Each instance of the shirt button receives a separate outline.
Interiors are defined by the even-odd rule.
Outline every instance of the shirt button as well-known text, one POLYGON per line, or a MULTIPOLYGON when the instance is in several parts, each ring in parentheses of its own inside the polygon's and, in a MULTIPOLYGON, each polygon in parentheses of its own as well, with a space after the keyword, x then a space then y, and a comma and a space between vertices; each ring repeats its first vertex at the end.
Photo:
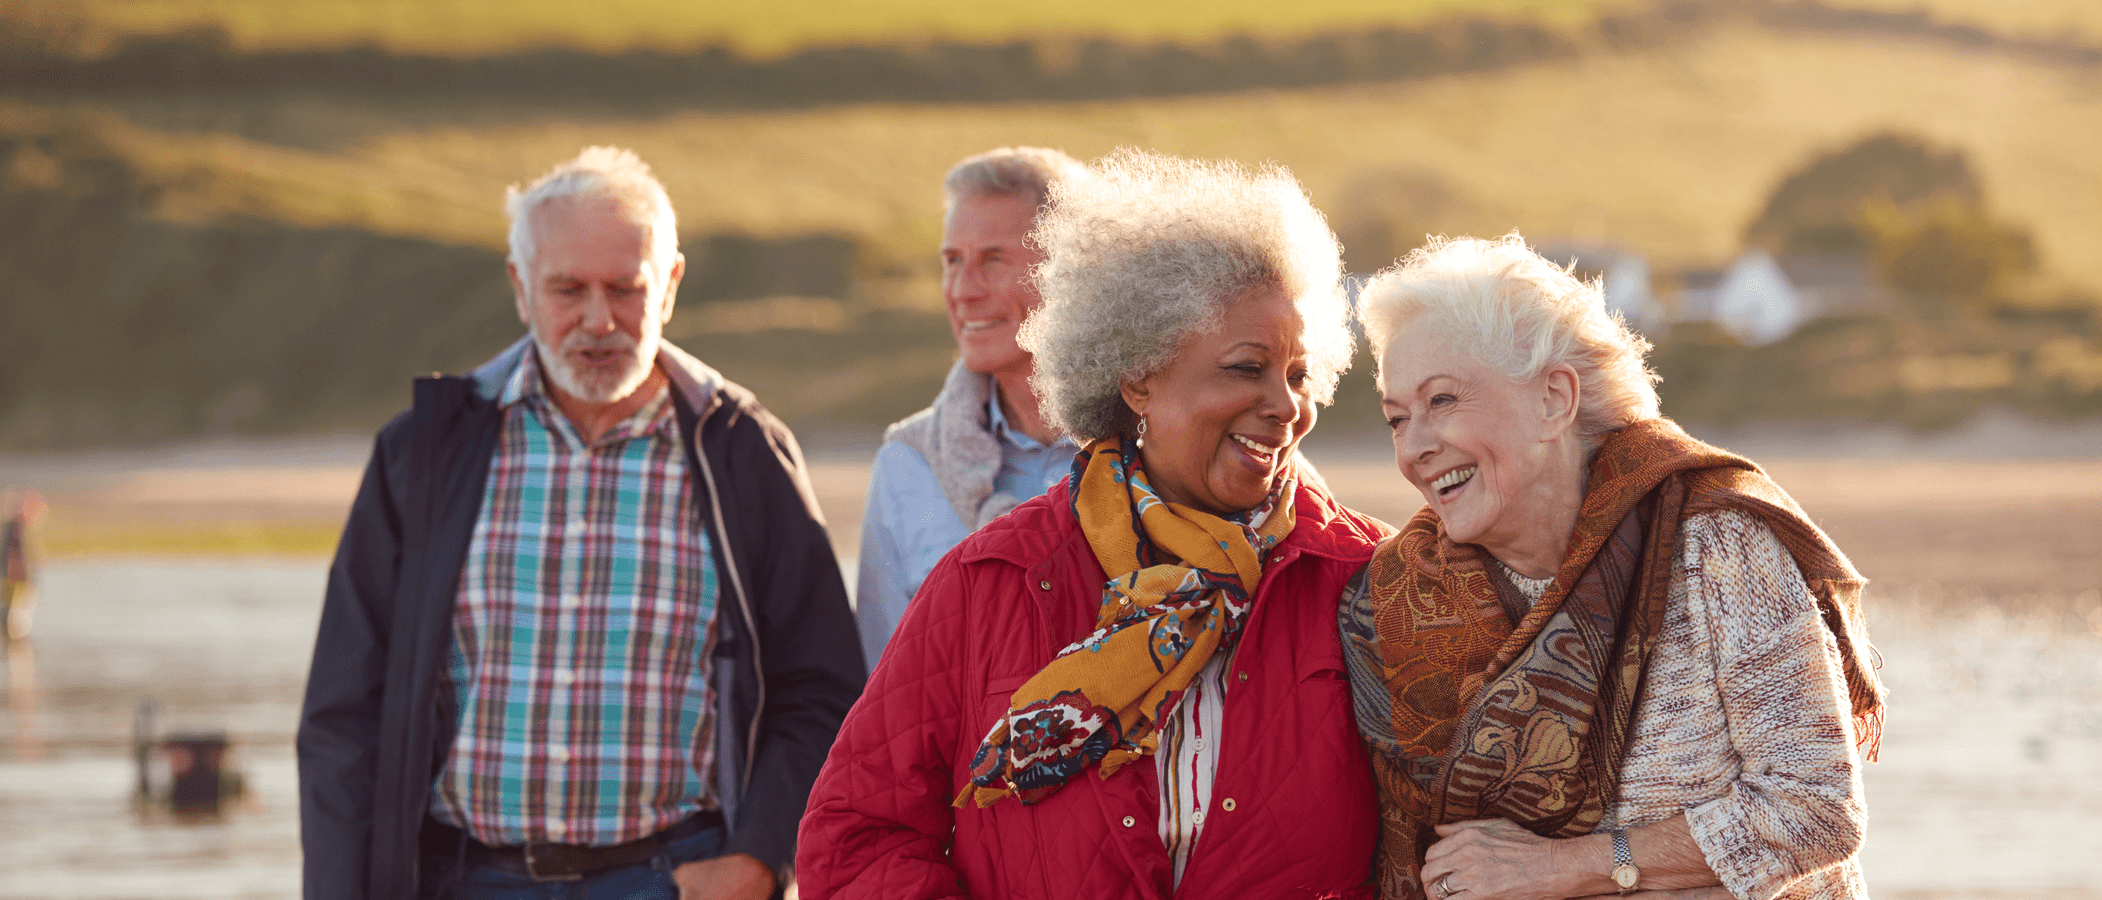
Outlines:
POLYGON ((1051 590, 1051 583, 1047 580, 1042 580, 1040 583, 1040 589, 1047 592, 1051 590))
POLYGON ((565 763, 569 761, 570 757, 570 752, 564 747, 558 746, 551 749, 549 756, 554 762, 561 763, 565 763))
POLYGON ((1201 825, 1203 822, 1204 815, 1202 810, 1193 811, 1192 818, 1193 824, 1201 825))
POLYGON ((1134 826, 1136 822, 1135 818, 1131 816, 1125 816, 1122 821, 1123 826, 1128 828, 1134 826))
POLYGON ((1200 751, 1204 749, 1205 744, 1203 738, 1199 737, 1194 740, 1194 748, 1200 751))
POLYGON ((1232 812, 1236 807, 1236 801, 1232 798, 1226 798, 1222 803, 1222 807, 1225 811, 1232 812))
POLYGON ((546 826, 546 831, 551 837, 560 838, 566 833, 566 826, 562 821, 556 820, 550 820, 546 826))
POLYGON ((565 669, 557 669, 554 674, 554 680, 557 684, 566 685, 572 682, 573 676, 569 670, 565 669))

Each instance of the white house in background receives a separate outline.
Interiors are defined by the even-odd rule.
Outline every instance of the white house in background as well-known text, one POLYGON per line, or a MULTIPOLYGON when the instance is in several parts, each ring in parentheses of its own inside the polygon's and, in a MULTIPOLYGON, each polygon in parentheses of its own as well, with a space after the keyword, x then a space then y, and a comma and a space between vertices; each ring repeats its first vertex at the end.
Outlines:
POLYGON ((1651 282, 1652 272, 1648 260, 1641 253, 1606 243, 1567 240, 1539 242, 1533 248, 1544 258, 1570 269, 1579 279, 1600 281, 1608 310, 1619 314, 1632 328, 1652 335, 1669 325, 1671 318, 1654 293, 1651 282))
POLYGON ((1713 321, 1748 346, 1759 346, 1779 341, 1811 321, 1832 316, 1885 314, 1895 309, 1895 301, 1866 259, 1850 256, 1774 256, 1761 248, 1747 249, 1727 270, 1693 270, 1683 273, 1673 321, 1713 321))
POLYGON ((1783 339, 1809 320, 1809 311, 1803 298, 1779 263, 1766 251, 1755 248, 1742 254, 1724 275, 1716 290, 1712 318, 1747 346, 1762 346, 1783 339))

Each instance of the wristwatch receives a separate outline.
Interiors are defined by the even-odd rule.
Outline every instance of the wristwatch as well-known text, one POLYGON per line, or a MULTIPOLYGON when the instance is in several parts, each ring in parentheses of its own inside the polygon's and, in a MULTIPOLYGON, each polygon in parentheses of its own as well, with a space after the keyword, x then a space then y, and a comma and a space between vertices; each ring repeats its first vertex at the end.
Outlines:
POLYGON ((1619 887, 1619 893, 1626 894, 1634 890, 1640 876, 1639 870, 1634 864, 1625 829, 1616 828, 1612 832, 1614 866, 1610 873, 1610 877, 1619 887))

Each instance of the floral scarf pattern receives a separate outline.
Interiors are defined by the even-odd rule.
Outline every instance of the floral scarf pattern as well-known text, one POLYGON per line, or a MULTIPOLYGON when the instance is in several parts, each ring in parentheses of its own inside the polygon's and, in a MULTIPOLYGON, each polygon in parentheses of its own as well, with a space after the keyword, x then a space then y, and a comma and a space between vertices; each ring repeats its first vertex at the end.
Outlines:
POLYGON ((1096 630, 1060 652, 1014 693, 1007 713, 995 724, 974 756, 967 785, 954 801, 985 807, 1012 793, 1024 805, 1043 800, 1092 764, 1105 779, 1126 764, 1155 752, 1161 727, 1209 660, 1236 647, 1260 575, 1262 556, 1293 529, 1296 480, 1288 468, 1262 506, 1228 519, 1162 500, 1152 488, 1128 439, 1105 437, 1076 455, 1071 492, 1072 510, 1104 572, 1114 574, 1104 587, 1096 630))

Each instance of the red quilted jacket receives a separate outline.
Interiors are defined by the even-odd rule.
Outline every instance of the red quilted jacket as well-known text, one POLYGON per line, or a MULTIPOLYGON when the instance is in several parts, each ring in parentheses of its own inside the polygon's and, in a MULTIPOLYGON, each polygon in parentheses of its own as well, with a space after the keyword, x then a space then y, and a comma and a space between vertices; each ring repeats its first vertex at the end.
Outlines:
POLYGON ((1296 496, 1296 529, 1267 558, 1225 701, 1222 752, 1209 811, 1179 891, 1158 828, 1160 805, 1157 768, 1151 759, 1127 766, 1105 781, 1091 769, 1036 806, 1006 799, 988 808, 953 809, 972 756, 1015 690, 1065 646, 1092 630, 1106 578, 1072 516, 1064 483, 975 533, 942 560, 913 599, 860 701, 851 709, 814 788, 799 834, 797 878, 804 898, 1173 898, 1373 897, 1368 879, 1377 831, 1376 791, 1356 730, 1337 630, 1335 605, 1346 582, 1389 529, 1304 486, 1296 496))

